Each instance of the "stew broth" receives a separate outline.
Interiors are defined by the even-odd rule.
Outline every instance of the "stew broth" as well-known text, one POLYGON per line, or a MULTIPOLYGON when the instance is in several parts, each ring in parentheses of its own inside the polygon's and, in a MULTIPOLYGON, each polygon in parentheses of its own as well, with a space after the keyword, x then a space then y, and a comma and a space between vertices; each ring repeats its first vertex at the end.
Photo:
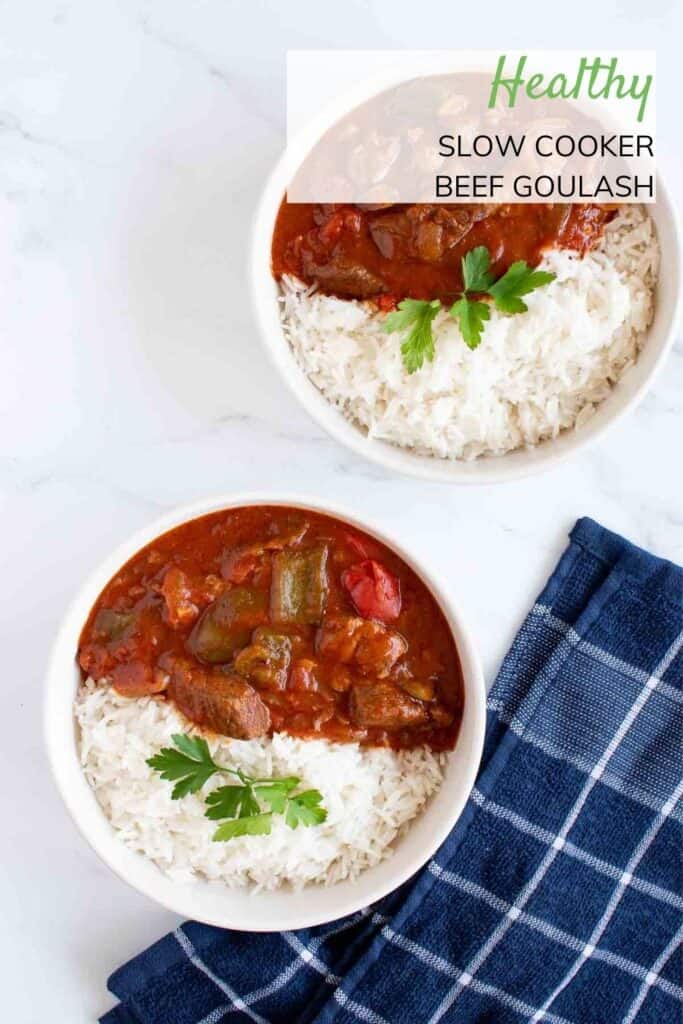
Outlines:
POLYGON ((139 551, 103 589, 81 634, 78 657, 83 673, 115 687, 124 697, 154 694, 174 701, 190 720, 213 731, 246 738, 282 730, 295 736, 407 749, 425 744, 439 751, 453 748, 462 716, 463 690, 458 654, 448 625, 432 594, 411 569, 389 548, 357 529, 318 513, 278 506, 257 506, 212 513, 173 529, 139 551))
POLYGON ((477 246, 487 246, 495 278, 501 275, 518 259, 537 266, 547 248, 569 248, 583 254, 596 245, 616 206, 589 204, 455 204, 387 204, 378 208, 349 205, 290 203, 284 198, 278 211, 272 243, 272 270, 276 280, 289 273, 307 284, 315 284, 323 293, 351 299, 373 299, 381 309, 390 309, 403 298, 438 299, 449 306, 462 290, 461 257, 477 246))

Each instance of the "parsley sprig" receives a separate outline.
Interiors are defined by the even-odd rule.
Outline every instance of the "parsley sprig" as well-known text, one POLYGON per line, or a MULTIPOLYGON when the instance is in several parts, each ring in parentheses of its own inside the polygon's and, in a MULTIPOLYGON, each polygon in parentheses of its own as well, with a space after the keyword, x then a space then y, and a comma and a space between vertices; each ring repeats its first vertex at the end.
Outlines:
MULTIPOLYGON (((488 294, 498 311, 510 314, 524 313, 528 308, 522 297, 536 289, 555 280, 556 275, 546 271, 535 270, 522 260, 514 262, 497 281, 491 270, 490 252, 486 246, 478 246, 465 254, 461 261, 463 284, 463 291, 450 308, 449 313, 458 322, 463 339, 468 347, 473 350, 479 346, 486 321, 490 320, 490 305, 475 296, 488 294)), ((409 331, 400 346, 403 362, 408 373, 412 374, 423 366, 425 359, 431 362, 434 357, 434 341, 431 325, 442 306, 439 300, 404 299, 398 305, 397 310, 386 317, 383 327, 384 332, 409 331)))
POLYGON ((164 780, 177 782, 172 791, 172 799, 177 800, 189 794, 197 792, 219 769, 213 760, 207 743, 204 739, 183 734, 172 735, 172 741, 177 749, 163 747, 160 752, 147 760, 147 764, 159 773, 164 780))
POLYGON ((322 804, 322 795, 316 788, 294 793, 301 782, 298 776, 259 778, 250 776, 240 770, 219 765, 213 759, 205 739, 184 734, 174 734, 171 738, 175 748, 167 747, 147 760, 147 764, 161 775, 162 779, 175 782, 171 797, 175 800, 199 791, 210 778, 219 772, 237 776, 238 782, 215 789, 206 798, 205 818, 222 822, 212 837, 214 841, 227 841, 238 836, 271 834, 273 815, 281 814, 290 828, 295 829, 300 825, 307 827, 322 823, 327 818, 327 811, 322 804))
POLYGON ((411 374, 422 366, 425 358, 432 362, 434 357, 434 345, 431 324, 441 307, 439 300, 427 301, 406 298, 399 303, 396 311, 391 313, 386 319, 383 329, 390 332, 412 328, 400 346, 404 365, 411 374))

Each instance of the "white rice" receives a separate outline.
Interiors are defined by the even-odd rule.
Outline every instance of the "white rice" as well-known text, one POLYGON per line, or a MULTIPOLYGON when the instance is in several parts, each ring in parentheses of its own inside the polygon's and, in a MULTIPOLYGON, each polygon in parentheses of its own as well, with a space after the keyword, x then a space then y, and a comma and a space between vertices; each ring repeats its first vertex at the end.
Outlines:
POLYGON ((75 711, 80 730, 80 757, 84 773, 113 829, 128 847, 151 858, 169 877, 182 882, 203 878, 256 889, 274 889, 286 883, 298 888, 308 883, 330 884, 352 877, 390 855, 392 841, 420 811, 442 781, 446 756, 424 748, 401 752, 319 740, 306 741, 280 734, 263 740, 239 741, 212 735, 206 736, 215 761, 260 776, 299 775, 303 788, 318 788, 329 816, 322 825, 292 830, 276 815, 270 836, 245 836, 225 842, 211 842, 217 824, 204 817, 206 793, 232 779, 226 775, 212 778, 200 793, 172 801, 172 786, 146 764, 146 759, 171 743, 171 735, 196 730, 170 701, 151 697, 130 700, 119 696, 112 687, 87 681, 77 695, 75 711))
POLYGON ((366 303, 323 296, 290 277, 282 282, 282 314, 284 329, 300 366, 332 404, 373 437, 439 457, 468 460, 532 445, 584 424, 637 357, 645 331, 652 319, 659 253, 653 222, 643 206, 624 206, 609 225, 598 249, 582 258, 569 251, 549 251, 540 266, 557 274, 557 280, 525 297, 529 312, 508 317, 492 308, 479 349, 470 351, 462 340, 456 322, 442 311, 434 322, 436 358, 411 376, 402 367, 399 334, 387 334, 381 329, 385 316, 366 303))

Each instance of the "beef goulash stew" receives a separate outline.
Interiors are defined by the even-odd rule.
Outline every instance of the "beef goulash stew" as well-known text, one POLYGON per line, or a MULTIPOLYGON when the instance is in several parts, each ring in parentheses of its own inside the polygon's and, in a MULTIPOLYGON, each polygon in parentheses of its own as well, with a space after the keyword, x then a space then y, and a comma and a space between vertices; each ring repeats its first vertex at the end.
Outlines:
POLYGON ((531 266, 538 265, 545 249, 564 248, 584 253, 596 245, 617 207, 612 205, 584 204, 439 204, 390 204, 375 206, 288 203, 285 198, 280 206, 274 230, 271 259, 275 279, 289 274, 327 294, 347 299, 374 300, 380 309, 391 310, 403 297, 426 300, 438 299, 449 304, 463 289, 461 258, 477 246, 486 246, 491 255, 491 269, 497 279, 516 261, 524 260, 531 266))
POLYGON ((453 748, 462 715, 462 680, 456 647, 444 617, 428 589, 397 555, 369 536, 337 520, 316 513, 282 507, 259 506, 220 512, 195 519, 166 533, 135 555, 107 585, 91 612, 80 639, 78 658, 83 673, 112 685, 122 696, 164 695, 197 725, 234 738, 249 739, 280 730, 295 736, 406 749, 426 744, 438 751, 453 748))

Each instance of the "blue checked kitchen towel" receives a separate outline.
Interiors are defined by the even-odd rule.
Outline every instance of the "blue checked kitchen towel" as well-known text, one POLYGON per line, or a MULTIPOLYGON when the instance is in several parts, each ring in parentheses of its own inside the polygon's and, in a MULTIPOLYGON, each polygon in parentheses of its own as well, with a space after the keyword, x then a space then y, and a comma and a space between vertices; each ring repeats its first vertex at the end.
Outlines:
POLYGON ((683 668, 683 570, 645 552, 586 518, 575 525, 570 545, 520 631, 491 691, 486 745, 480 777, 463 817, 430 864, 403 888, 369 910, 327 926, 287 934, 255 935, 187 923, 113 974, 108 985, 121 1004, 102 1019, 102 1024, 215 1024, 246 1020, 263 1024, 437 1024, 500 1024, 545 1021, 555 1024, 672 1024, 683 1021, 681 839, 683 668))

